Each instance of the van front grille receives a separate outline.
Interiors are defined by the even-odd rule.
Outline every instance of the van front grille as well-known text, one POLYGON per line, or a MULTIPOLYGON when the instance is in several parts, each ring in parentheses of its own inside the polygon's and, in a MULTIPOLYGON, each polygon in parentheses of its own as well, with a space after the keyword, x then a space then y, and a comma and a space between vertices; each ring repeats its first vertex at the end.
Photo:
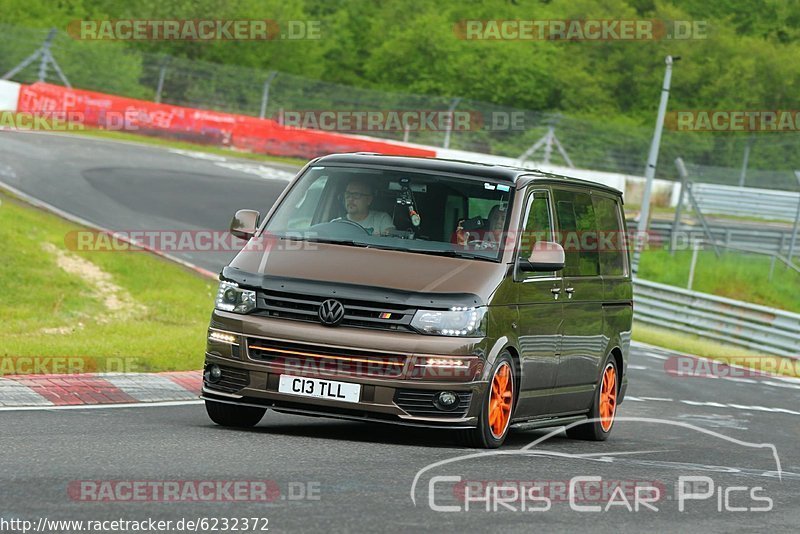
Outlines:
POLYGON ((315 345, 310 345, 258 338, 248 338, 248 354, 250 359, 281 366, 282 372, 288 374, 299 373, 304 376, 325 375, 341 375, 395 378, 403 376, 408 356, 397 354, 385 354, 315 345))
MULTIPOLYGON (((386 303, 371 302, 352 299, 337 298, 343 305, 345 309, 345 314, 339 326, 346 326, 408 332, 412 331, 410 324, 416 309, 401 305, 386 303)), ((252 314, 262 316, 312 322, 320 322, 318 314, 321 304, 330 297, 303 295, 274 291, 262 291, 258 291, 257 304, 257 310, 252 314)))

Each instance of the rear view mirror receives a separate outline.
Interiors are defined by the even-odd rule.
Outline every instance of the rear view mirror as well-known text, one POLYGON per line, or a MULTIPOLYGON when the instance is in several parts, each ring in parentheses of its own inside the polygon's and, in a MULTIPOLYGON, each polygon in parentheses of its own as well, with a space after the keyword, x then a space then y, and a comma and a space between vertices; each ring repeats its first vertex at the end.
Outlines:
POLYGON ((230 223, 230 233, 236 237, 246 240, 250 239, 255 233, 258 226, 260 215, 258 211, 246 209, 242 209, 237 211, 230 223))
POLYGON ((563 247, 559 243, 544 241, 537 241, 534 246, 531 255, 528 260, 520 260, 519 263, 520 270, 527 272, 541 272, 558 271, 563 269, 565 264, 565 255, 563 247))

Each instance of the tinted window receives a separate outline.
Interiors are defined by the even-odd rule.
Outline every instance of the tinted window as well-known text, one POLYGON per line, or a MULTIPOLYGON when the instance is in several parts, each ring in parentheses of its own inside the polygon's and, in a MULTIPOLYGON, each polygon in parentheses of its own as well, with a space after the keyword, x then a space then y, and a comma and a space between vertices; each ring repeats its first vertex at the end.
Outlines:
POLYGON ((617 203, 614 199, 598 195, 593 195, 593 204, 597 222, 599 262, 601 275, 620 276, 625 275, 625 257, 624 253, 625 241, 617 203))
POLYGON ((535 192, 530 202, 530 206, 524 232, 521 237, 520 246, 520 257, 526 259, 530 257, 534 244, 538 241, 549 241, 552 237, 552 226, 549 207, 548 197, 545 192, 535 192))
POLYGON ((565 251, 565 276, 595 276, 599 274, 599 262, 596 241, 596 221, 591 196, 586 193, 561 190, 554 191, 557 218, 559 222, 560 236, 560 241, 565 251))

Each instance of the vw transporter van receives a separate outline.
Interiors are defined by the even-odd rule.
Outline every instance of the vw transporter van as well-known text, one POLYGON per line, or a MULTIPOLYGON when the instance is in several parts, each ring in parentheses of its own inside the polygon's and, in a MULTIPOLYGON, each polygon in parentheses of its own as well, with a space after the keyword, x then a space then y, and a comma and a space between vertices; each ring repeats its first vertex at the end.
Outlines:
POLYGON ((202 397, 213 422, 238 428, 256 425, 268 409, 287 413, 450 429, 468 446, 492 448, 502 445, 511 427, 537 428, 566 425, 570 437, 604 441, 612 430, 616 411, 625 396, 632 317, 631 269, 620 192, 603 185, 527 169, 446 160, 364 154, 336 154, 308 162, 262 219, 257 211, 239 210, 231 222, 231 232, 248 243, 223 271, 207 336, 202 397))

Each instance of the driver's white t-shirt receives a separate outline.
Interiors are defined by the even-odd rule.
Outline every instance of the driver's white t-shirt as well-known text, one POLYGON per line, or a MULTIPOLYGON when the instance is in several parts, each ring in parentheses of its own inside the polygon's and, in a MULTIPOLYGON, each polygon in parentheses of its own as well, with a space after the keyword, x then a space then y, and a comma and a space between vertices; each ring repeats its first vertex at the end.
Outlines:
POLYGON ((349 215, 347 217, 348 220, 353 220, 374 235, 382 235, 385 231, 394 227, 392 219, 387 213, 380 211, 376 211, 370 210, 368 216, 362 220, 355 220, 351 219, 349 215))

